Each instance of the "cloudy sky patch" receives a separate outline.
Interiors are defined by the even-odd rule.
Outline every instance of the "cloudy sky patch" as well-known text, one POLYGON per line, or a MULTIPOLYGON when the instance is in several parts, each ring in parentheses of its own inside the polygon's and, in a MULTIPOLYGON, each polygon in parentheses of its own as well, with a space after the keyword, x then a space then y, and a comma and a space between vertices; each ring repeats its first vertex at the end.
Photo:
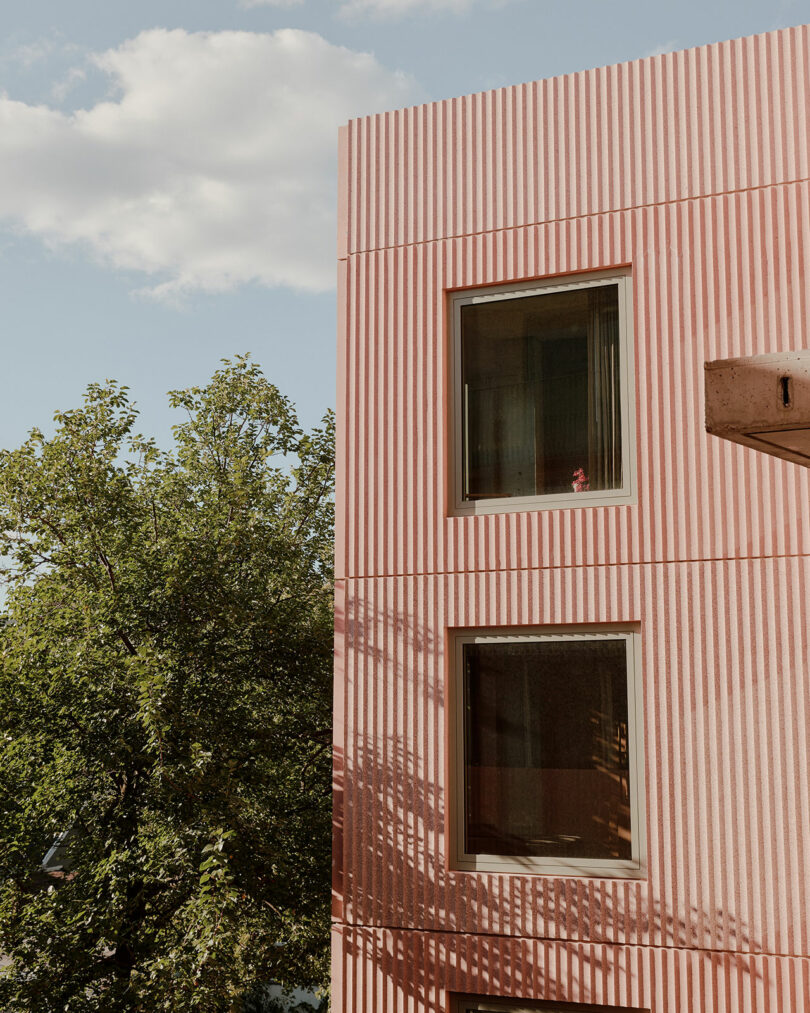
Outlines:
POLYGON ((566 0, 249 0, 143 0, 129 4, 83 0, 28 0, 4 5, 0 53, 0 304, 3 314, 4 368, 0 377, 0 447, 17 445, 33 425, 47 428, 54 410, 79 405, 86 383, 112 377, 130 385, 143 413, 143 429, 168 446, 176 417, 166 404, 164 391, 206 381, 222 358, 250 350, 312 425, 335 399, 335 155, 337 126, 356 116, 628 60, 656 51, 747 35, 801 19, 807 1, 682 0, 678 5, 652 4, 647 0, 566 0))
POLYGON ((461 13, 469 10, 475 6, 493 6, 493 0, 343 0, 340 8, 341 12, 348 15, 366 13, 387 16, 434 12, 449 13, 461 13))
POLYGON ((224 291, 249 282, 315 291, 333 286, 336 131, 340 123, 373 109, 398 107, 419 99, 414 79, 385 68, 372 56, 329 43, 318 34, 288 28, 271 33, 234 31, 212 32, 154 29, 88 59, 108 80, 111 96, 74 112, 0 97, 0 219, 52 246, 77 243, 107 264, 149 275, 146 285, 157 296, 173 297, 195 291, 224 291))
POLYGON ((259 7, 274 7, 281 8, 299 6, 303 4, 306 0, 239 0, 239 6, 245 9, 249 9, 259 7))

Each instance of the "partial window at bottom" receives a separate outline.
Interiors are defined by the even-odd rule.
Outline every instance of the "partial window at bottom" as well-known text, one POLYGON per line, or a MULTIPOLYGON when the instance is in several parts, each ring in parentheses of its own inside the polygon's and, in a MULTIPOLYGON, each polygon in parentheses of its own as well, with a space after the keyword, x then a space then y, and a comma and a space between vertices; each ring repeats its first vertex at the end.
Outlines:
POLYGON ((585 1004, 522 1000, 505 1000, 457 996, 451 1005, 451 1013, 649 1013, 648 1009, 585 1004))

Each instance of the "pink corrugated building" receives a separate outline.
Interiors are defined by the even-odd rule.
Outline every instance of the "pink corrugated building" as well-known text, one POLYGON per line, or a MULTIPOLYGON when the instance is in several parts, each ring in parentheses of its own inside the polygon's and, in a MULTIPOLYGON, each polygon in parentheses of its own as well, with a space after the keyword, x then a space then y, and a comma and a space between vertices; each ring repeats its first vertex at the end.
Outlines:
POLYGON ((810 346, 810 105, 810 29, 801 27, 356 120, 341 132, 333 1008, 342 1013, 465 1013, 469 1010, 797 1011, 810 1010, 810 682, 808 678, 810 543, 810 375, 806 357, 785 355, 810 346), (719 415, 705 428, 704 372, 719 415), (753 417, 759 380, 770 421, 753 417))

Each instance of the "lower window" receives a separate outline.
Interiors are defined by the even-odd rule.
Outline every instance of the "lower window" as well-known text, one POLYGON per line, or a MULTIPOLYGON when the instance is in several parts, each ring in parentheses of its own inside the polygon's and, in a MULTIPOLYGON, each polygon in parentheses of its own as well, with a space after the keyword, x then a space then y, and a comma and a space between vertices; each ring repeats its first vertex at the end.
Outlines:
POLYGON ((588 1005, 554 1002, 514 1000, 504 1000, 458 996, 451 1003, 451 1013, 649 1013, 649 1011, 633 1008, 597 1005, 588 1005))
POLYGON ((627 629, 593 628, 517 633, 484 631, 456 636, 456 772, 455 865, 461 869, 524 871, 561 875, 642 876, 643 840, 640 785, 639 684, 636 669, 636 631, 627 629))

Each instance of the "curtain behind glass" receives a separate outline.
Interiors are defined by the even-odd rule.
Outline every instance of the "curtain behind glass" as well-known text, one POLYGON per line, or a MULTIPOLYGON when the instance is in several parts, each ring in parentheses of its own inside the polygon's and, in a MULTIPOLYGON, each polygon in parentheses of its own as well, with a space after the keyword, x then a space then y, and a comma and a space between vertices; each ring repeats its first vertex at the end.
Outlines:
POLYGON ((589 477, 591 489, 609 489, 621 487, 622 480, 621 425, 619 347, 619 318, 616 286, 593 288, 589 294, 590 313, 588 337, 589 383, 589 477))
POLYGON ((622 485, 618 288, 616 284, 525 296, 461 307, 462 435, 462 498, 467 499, 566 494, 575 491, 614 489, 622 485))

